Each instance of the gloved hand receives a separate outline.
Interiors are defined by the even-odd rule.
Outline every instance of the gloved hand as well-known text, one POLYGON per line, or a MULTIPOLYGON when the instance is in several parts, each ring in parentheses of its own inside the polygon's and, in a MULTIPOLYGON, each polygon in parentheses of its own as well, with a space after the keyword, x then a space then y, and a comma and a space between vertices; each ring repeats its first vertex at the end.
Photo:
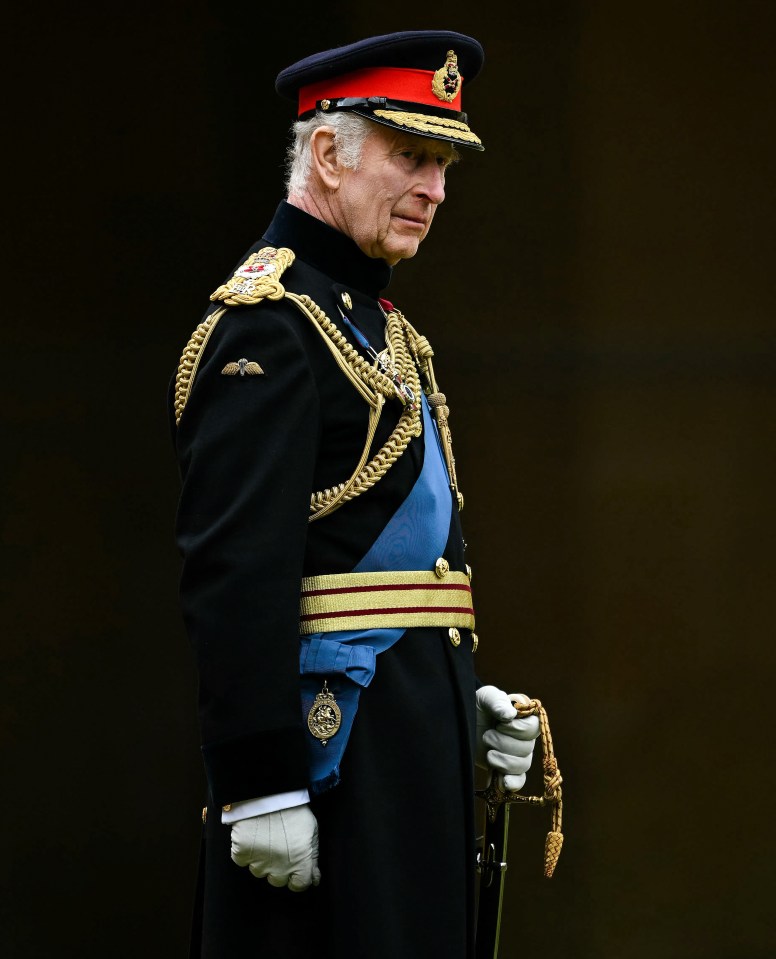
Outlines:
POLYGON ((318 868, 318 830, 317 821, 308 803, 233 822, 231 832, 231 858, 238 866, 247 867, 256 878, 266 877, 270 884, 277 887, 287 886, 292 891, 301 891, 320 883, 320 872, 318 868))
POLYGON ((523 694, 508 694, 493 686, 483 686, 476 691, 476 763, 479 767, 492 770, 504 775, 504 787, 509 790, 519 790, 524 785, 527 771, 530 767, 535 741, 539 734, 539 721, 537 716, 518 718, 517 712, 511 704, 511 700, 528 704, 529 698, 523 694))

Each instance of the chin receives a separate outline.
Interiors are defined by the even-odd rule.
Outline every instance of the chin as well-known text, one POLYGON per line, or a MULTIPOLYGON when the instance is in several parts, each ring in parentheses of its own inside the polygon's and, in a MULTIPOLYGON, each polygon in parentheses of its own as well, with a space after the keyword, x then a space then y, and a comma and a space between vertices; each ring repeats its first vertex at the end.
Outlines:
POLYGON ((390 265, 394 265, 403 259, 408 259, 414 257, 418 250, 419 242, 413 243, 399 244, 384 252, 383 257, 390 265))

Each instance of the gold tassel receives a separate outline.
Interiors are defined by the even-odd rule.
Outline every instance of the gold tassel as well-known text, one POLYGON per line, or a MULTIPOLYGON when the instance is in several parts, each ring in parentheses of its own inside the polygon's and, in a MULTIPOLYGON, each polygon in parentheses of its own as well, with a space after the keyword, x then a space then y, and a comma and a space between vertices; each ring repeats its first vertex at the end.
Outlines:
POLYGON ((551 831, 546 835, 544 861, 544 877, 551 878, 560 856, 564 837, 561 832, 551 831))

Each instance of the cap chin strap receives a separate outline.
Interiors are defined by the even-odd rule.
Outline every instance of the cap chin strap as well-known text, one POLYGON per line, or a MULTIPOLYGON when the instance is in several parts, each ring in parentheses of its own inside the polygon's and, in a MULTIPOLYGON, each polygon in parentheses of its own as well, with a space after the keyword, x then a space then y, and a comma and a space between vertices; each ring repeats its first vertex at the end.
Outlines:
POLYGON ((420 105, 414 102, 393 100, 383 97, 372 96, 367 98, 363 97, 344 97, 332 99, 323 99, 316 101, 315 111, 308 111, 299 118, 306 119, 314 115, 316 111, 327 113, 361 110, 372 113, 378 111, 395 111, 401 113, 411 112, 433 116, 458 122, 468 124, 468 117, 466 113, 443 108, 436 108, 424 104, 420 105))

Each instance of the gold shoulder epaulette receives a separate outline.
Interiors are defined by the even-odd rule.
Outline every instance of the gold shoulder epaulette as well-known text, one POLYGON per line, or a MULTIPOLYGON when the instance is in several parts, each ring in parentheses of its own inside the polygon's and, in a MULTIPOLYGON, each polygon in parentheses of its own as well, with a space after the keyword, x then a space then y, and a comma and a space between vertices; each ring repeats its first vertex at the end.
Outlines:
POLYGON ((245 263, 240 266, 229 280, 218 288, 209 298, 213 301, 220 301, 228 306, 255 305, 265 299, 280 300, 285 294, 285 289, 280 280, 284 271, 290 267, 296 256, 289 248, 279 248, 265 247, 250 256, 245 263))
POLYGON ((278 300, 284 297, 285 289, 280 280, 283 273, 294 261, 295 255, 290 249, 266 247, 250 256, 229 281, 218 288, 210 297, 211 301, 221 301, 224 305, 212 313, 193 333, 181 357, 176 377, 174 403, 176 424, 178 424, 189 397, 202 355, 209 339, 228 306, 255 305, 265 299, 278 300))

